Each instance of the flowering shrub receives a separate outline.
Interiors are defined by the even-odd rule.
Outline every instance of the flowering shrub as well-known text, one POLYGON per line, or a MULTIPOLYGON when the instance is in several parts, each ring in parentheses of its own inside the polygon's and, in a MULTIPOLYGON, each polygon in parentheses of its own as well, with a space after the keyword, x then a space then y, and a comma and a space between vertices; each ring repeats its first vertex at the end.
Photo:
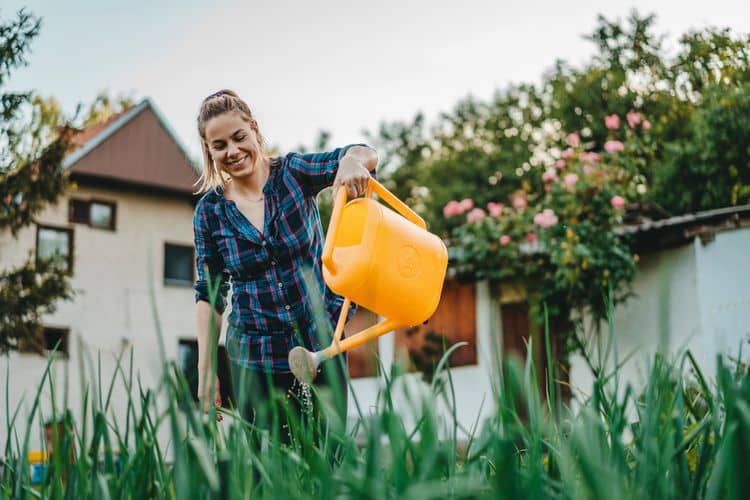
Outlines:
MULTIPOLYGON (((626 237, 618 230, 627 204, 643 197, 647 191, 645 171, 650 150, 648 131, 651 125, 638 113, 632 110, 622 119, 616 114, 603 118, 610 135, 600 151, 592 151, 578 132, 567 134, 559 154, 551 155, 550 164, 529 174, 541 177, 541 183, 533 179, 523 185, 542 187, 535 192, 530 188, 513 192, 506 206, 501 199, 488 203, 486 208, 476 207, 471 199, 449 202, 442 213, 449 218, 465 218, 452 231, 453 252, 458 273, 494 280, 522 282, 537 304, 546 303, 550 318, 566 321, 573 310, 589 312, 596 320, 606 316, 606 300, 610 293, 614 304, 625 300, 629 294, 629 285, 635 277, 638 256, 631 253, 626 237)), ((537 307, 537 318, 541 319, 541 309, 537 307)))

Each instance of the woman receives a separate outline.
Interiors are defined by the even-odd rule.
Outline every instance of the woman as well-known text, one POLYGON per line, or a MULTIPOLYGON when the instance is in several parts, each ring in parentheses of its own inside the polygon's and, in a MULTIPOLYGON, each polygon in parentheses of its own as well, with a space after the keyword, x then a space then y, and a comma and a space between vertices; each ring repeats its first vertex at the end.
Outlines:
MULTIPOLYGON (((211 315, 217 340, 228 282, 232 282, 232 301, 226 341, 236 396, 246 395, 247 400, 237 402, 244 417, 269 426, 271 416, 262 414, 274 390, 287 396, 296 414, 302 410, 298 403, 300 389, 288 367, 287 354, 297 344, 316 350, 329 339, 319 338, 338 317, 343 300, 332 293, 323 283, 321 267, 323 236, 316 201, 317 192, 328 186, 347 188, 350 197, 364 194, 370 174, 376 171, 377 153, 365 145, 356 145, 316 154, 291 154, 276 158, 267 158, 258 125, 246 103, 230 90, 221 90, 204 99, 197 119, 203 149, 204 169, 199 182, 199 192, 205 193, 195 208, 194 225, 198 277, 195 284, 197 316, 199 395, 205 409, 212 398, 217 406, 222 405, 217 378, 211 383, 207 376, 211 372, 211 315), (313 294, 323 298, 325 328, 320 327, 309 299, 313 294), (219 295, 212 307, 209 301, 209 280, 220 285, 219 295)), ((346 397, 342 363, 329 362, 320 383, 338 387, 334 400, 341 402, 336 408, 341 420, 345 419, 346 397)))

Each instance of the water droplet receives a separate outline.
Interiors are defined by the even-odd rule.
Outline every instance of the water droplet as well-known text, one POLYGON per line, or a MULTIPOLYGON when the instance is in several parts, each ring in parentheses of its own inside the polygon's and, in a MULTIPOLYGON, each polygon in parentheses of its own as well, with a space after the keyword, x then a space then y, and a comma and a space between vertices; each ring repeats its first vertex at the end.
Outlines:
POLYGON ((302 382, 295 378, 292 389, 299 399, 301 411, 302 414, 312 414, 313 410, 313 401, 311 388, 309 384, 302 382))

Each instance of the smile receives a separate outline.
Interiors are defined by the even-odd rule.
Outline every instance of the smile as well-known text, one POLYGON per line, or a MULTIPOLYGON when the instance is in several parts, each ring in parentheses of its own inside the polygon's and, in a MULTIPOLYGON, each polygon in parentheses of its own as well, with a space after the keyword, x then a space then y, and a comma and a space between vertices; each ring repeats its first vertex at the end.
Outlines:
POLYGON ((226 165, 229 166, 237 166, 243 162, 249 155, 247 155, 247 154, 243 156, 237 159, 237 160, 225 162, 226 165))

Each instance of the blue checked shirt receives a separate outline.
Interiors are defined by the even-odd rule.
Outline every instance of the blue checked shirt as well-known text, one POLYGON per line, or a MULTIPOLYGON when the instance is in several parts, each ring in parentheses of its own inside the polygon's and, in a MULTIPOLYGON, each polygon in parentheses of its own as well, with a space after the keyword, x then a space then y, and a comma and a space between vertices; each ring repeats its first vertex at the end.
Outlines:
POLYGON ((228 355, 233 362, 257 371, 289 372, 287 356, 290 350, 300 344, 313 351, 325 347, 321 342, 330 342, 330 330, 338 319, 344 301, 326 286, 322 278, 321 257, 324 238, 315 196, 324 188, 332 184, 338 169, 339 161, 351 146, 325 153, 307 154, 292 153, 272 160, 270 175, 264 187, 265 205, 264 229, 262 234, 244 216, 233 201, 225 199, 221 187, 207 192, 196 205, 194 219, 197 277, 194 287, 196 302, 202 300, 209 302, 208 280, 218 281, 221 288, 214 307, 221 313, 225 308, 224 298, 231 281, 232 291, 226 343, 228 355), (312 294, 322 299, 325 311, 323 339, 319 339, 319 332, 310 298, 312 294))

